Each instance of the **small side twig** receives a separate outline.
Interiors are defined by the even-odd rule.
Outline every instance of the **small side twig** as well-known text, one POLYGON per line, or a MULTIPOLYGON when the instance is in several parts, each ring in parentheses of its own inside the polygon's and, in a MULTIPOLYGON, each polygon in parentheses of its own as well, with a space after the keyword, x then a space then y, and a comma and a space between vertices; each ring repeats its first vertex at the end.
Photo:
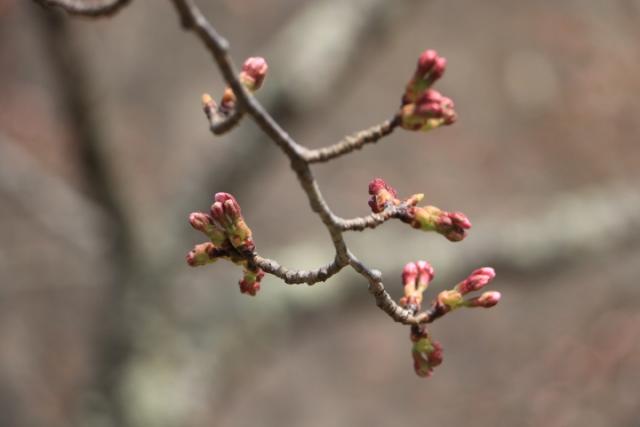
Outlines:
POLYGON ((396 115, 391 119, 380 124, 347 137, 335 144, 323 148, 307 151, 304 156, 305 159, 309 164, 325 162, 356 150, 363 148, 366 144, 375 143, 392 133, 400 123, 400 116, 396 115))

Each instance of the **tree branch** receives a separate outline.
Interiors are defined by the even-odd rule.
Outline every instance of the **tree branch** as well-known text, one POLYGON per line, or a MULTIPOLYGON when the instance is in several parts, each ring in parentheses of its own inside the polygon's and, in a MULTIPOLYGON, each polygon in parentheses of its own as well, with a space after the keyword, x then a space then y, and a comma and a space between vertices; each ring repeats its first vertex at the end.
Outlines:
POLYGON ((375 143, 386 136, 392 133, 400 123, 400 119, 399 115, 395 115, 392 119, 386 121, 380 124, 359 132, 353 135, 346 137, 341 141, 328 147, 313 150, 309 150, 304 154, 305 160, 309 163, 316 163, 325 162, 356 150, 360 149, 365 145, 371 143, 375 143))

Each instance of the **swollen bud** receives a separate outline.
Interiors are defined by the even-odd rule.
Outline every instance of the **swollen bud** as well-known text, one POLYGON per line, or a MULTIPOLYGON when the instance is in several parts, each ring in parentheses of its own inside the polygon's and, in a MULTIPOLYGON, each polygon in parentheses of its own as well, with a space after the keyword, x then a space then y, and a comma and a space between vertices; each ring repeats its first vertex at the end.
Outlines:
POLYGON ((264 272, 260 269, 253 271, 246 269, 245 268, 243 278, 239 281, 239 285, 241 293, 245 293, 250 295, 255 296, 260 289, 260 281, 264 276, 264 272))
POLYGON ((214 223, 213 219, 210 215, 200 212, 192 212, 189 217, 189 221, 192 227, 197 230, 203 233, 209 237, 212 242, 216 245, 221 245, 225 241, 226 237, 223 230, 217 227, 214 223))
POLYGON ((479 290, 488 284, 495 276, 495 272, 493 268, 489 267, 485 267, 478 269, 474 270, 468 277, 456 285, 455 289, 463 295, 467 294, 467 293, 479 290))
POLYGON ((469 300, 464 303, 468 307, 478 307, 489 308, 495 306, 500 301, 501 297, 500 292, 494 291, 484 292, 481 296, 469 300))
POLYGON ((395 189, 389 185, 381 178, 374 178, 369 184, 369 192, 370 196, 368 203, 373 213, 381 213, 386 207, 399 204, 401 202, 396 197, 397 194, 395 189))
POLYGON ((412 356, 414 364, 414 369, 417 375, 421 377, 428 377, 432 375, 433 369, 441 364, 443 360, 443 353, 442 346, 437 342, 431 339, 425 327, 422 326, 416 329, 412 328, 411 335, 411 339, 413 343, 412 352, 412 356))
POLYGON ((203 111, 204 111, 207 118, 210 119, 215 115, 217 108, 216 102, 213 99, 209 94, 205 93, 202 95, 202 99, 203 111))
POLYGON ((418 261, 409 263, 404 266, 402 276, 404 296, 399 301, 401 306, 408 309, 419 311, 423 299, 423 295, 434 275, 434 270, 428 262, 424 261, 418 261))
POLYGON ((465 215, 459 212, 446 212, 434 206, 426 206, 422 207, 410 207, 407 211, 407 215, 400 219, 408 223, 413 227, 425 231, 435 231, 444 236, 449 240, 455 242, 463 240, 467 234, 467 230, 471 228, 471 223, 465 215))
POLYGON ((249 57, 244 64, 240 76, 240 80, 247 89, 252 92, 258 90, 262 85, 268 70, 268 65, 265 59, 261 57, 249 57))

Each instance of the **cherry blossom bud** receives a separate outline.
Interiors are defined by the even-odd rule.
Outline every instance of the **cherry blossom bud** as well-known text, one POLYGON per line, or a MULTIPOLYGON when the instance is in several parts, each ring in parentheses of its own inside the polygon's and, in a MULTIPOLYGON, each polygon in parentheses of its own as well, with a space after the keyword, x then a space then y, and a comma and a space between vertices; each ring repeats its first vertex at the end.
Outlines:
POLYGON ((198 244, 187 254, 186 259, 187 263, 191 266, 199 266, 214 262, 215 262, 220 255, 216 248, 214 244, 210 242, 205 242, 207 243, 198 244))
POLYGON ((213 99, 209 94, 206 93, 202 95, 202 100, 203 110, 205 113, 208 119, 210 119, 215 115, 217 108, 216 102, 213 99))
POLYGON ((412 356, 414 363, 414 369, 417 375, 421 377, 428 377, 432 375, 433 369, 442 363, 443 359, 443 353, 442 346, 437 342, 432 340, 424 327, 421 327, 417 330, 412 329, 411 335, 411 339, 414 343, 412 350, 412 356))
POLYGON ((494 306, 500 301, 501 297, 500 292, 494 291, 490 291, 482 294, 481 296, 465 301, 465 306, 470 307, 478 307, 489 308, 494 306))
POLYGON ((213 219, 210 215, 200 212, 192 212, 189 217, 189 221, 192 227, 208 236, 215 245, 221 245, 226 239, 224 231, 216 226, 213 221, 213 219))
POLYGON ((224 115, 229 114, 235 107, 237 99, 235 94, 231 88, 227 87, 224 92, 220 103, 220 107, 219 111, 224 115))
POLYGON ((404 295, 400 300, 400 305, 408 309, 416 311, 419 310, 423 299, 423 295, 434 275, 433 269, 429 263, 425 261, 410 262, 404 266, 402 276, 404 295))
POLYGON ((253 252, 255 249, 255 245, 252 239, 252 233, 250 229, 246 224, 242 216, 240 207, 236 200, 230 193, 215 193, 214 200, 215 200, 211 207, 211 214, 212 222, 217 226, 223 229, 227 238, 233 247, 237 249, 241 252, 253 252))
POLYGON ((431 280, 433 280, 434 275, 434 271, 432 266, 428 262, 424 261, 417 261, 416 264, 418 270, 420 274, 418 282, 418 286, 423 292, 427 287, 431 280))
POLYGON ((417 75, 422 76, 432 71, 438 57, 437 51, 431 49, 427 49, 419 56, 416 72, 417 75))
POLYGON ((418 96, 415 102, 404 105, 401 110, 401 126, 407 130, 426 131, 445 125, 453 124, 457 118, 457 114, 454 109, 454 104, 451 99, 442 95, 437 91, 433 89, 429 89, 418 96))
POLYGON ((462 296, 460 292, 456 290, 447 290, 439 292, 437 299, 437 303, 445 307, 447 311, 453 310, 462 306, 464 302, 462 296))
POLYGON ((449 240, 455 242, 463 240, 467 234, 467 230, 471 228, 471 223, 467 217, 463 213, 457 212, 452 213, 443 211, 441 215, 437 219, 435 223, 436 231, 444 236, 449 240))
POLYGON ((493 268, 489 267, 484 267, 475 270, 465 279, 456 285, 455 289, 464 295, 470 292, 479 290, 488 284, 495 276, 495 272, 493 268))
POLYGON ((418 267, 417 267, 416 263, 410 262, 405 265, 403 269, 402 276, 402 281, 404 286, 415 286, 419 273, 418 267))
POLYGON ((395 189, 387 184, 385 181, 380 178, 374 178, 369 184, 369 192, 370 196, 368 203, 373 213, 381 213, 386 207, 400 203, 401 202, 395 198, 397 194, 395 189))
POLYGON ((422 207, 410 207, 404 216, 399 219, 408 223, 413 227, 425 231, 435 231, 444 236, 451 241, 459 241, 464 239, 467 234, 467 230, 471 228, 471 223, 465 215, 459 212, 450 213, 442 210, 434 206, 426 206, 422 207))
POLYGON ((264 272, 260 269, 253 271, 245 269, 243 278, 239 281, 239 285, 241 293, 246 293, 254 297, 260 289, 260 281, 264 276, 264 272))
POLYGON ((266 76, 268 68, 268 65, 264 58, 260 57, 249 57, 244 64, 240 76, 240 80, 247 89, 252 92, 258 90, 261 86, 266 76))

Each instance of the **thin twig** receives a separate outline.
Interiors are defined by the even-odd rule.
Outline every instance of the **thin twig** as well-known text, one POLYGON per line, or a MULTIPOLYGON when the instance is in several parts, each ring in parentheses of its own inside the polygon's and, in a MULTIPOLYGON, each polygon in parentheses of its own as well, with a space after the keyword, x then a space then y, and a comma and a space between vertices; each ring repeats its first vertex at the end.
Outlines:
POLYGON ((391 119, 365 130, 360 131, 353 135, 345 137, 342 141, 330 146, 314 150, 310 150, 305 153, 305 159, 309 164, 314 163, 325 162, 356 150, 360 149, 365 145, 371 143, 375 143, 386 136, 392 133, 400 123, 400 117, 397 115, 391 119))
POLYGON ((224 134, 228 132, 237 126, 241 120, 244 114, 238 110, 234 110, 230 115, 226 116, 212 115, 209 120, 210 124, 210 131, 215 135, 220 135, 224 134))
POLYGON ((280 265, 279 263, 273 260, 261 257, 256 254, 251 261, 257 266, 267 273, 274 275, 278 277, 288 284, 300 284, 304 283, 311 285, 319 282, 323 282, 341 270, 347 264, 343 261, 336 259, 330 263, 322 267, 312 270, 292 270, 280 265))

